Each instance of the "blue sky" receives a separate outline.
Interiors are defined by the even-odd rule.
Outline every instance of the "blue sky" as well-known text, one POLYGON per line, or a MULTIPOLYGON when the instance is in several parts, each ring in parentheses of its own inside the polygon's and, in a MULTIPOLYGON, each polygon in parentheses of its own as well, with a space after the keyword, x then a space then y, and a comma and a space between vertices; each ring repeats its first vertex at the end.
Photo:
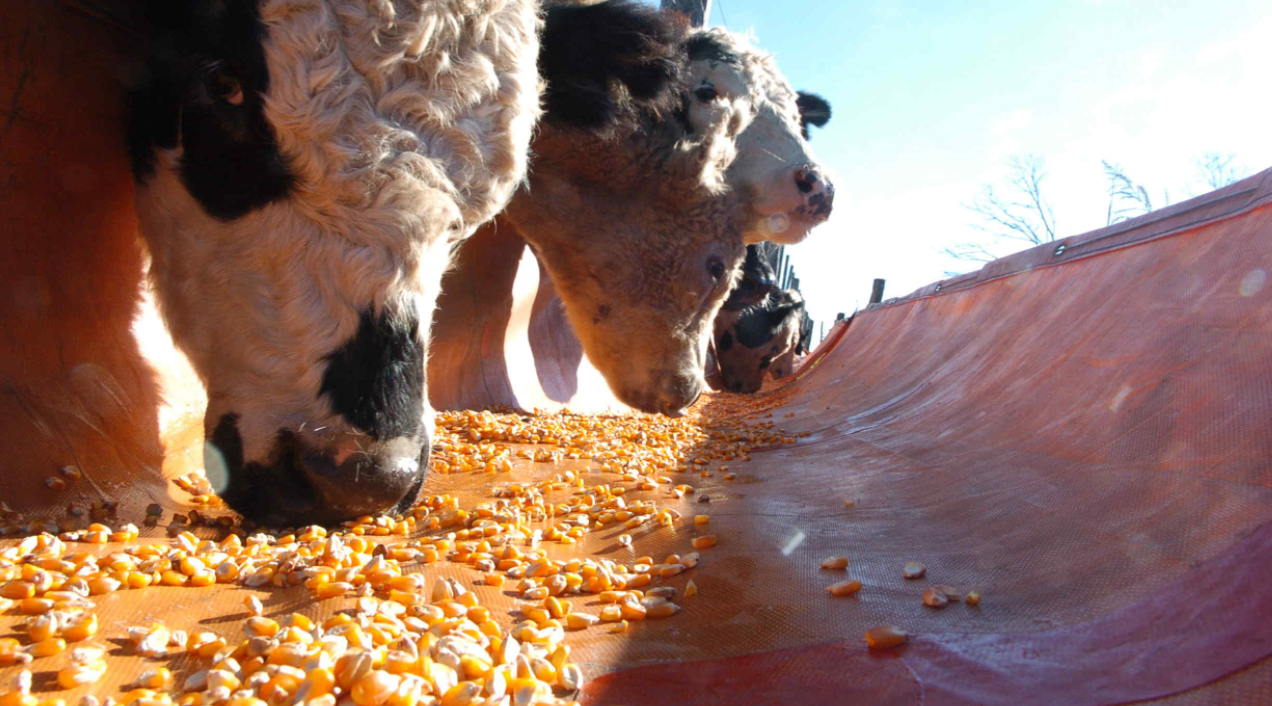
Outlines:
POLYGON ((1049 176, 1043 187, 1054 207, 1061 237, 1084 232, 1105 224, 1107 197, 1100 159, 1113 161, 1152 191, 1156 201, 1167 188, 1173 202, 1202 193, 1195 161, 1207 152, 1232 153, 1249 173, 1272 166, 1272 12, 1267 2, 1078 0, 1071 2, 865 2, 783 3, 770 0, 713 0, 709 24, 755 33, 758 46, 773 53, 794 87, 819 92, 833 103, 834 119, 811 140, 815 153, 836 177, 836 213, 803 243, 789 249, 814 317, 822 321, 866 303, 873 277, 887 278, 887 297, 906 294, 955 270, 971 271, 979 265, 954 262, 938 252, 945 244, 985 237, 971 226, 976 218, 964 208, 986 184, 1003 178, 1008 157, 1033 153, 1045 159, 1049 176))

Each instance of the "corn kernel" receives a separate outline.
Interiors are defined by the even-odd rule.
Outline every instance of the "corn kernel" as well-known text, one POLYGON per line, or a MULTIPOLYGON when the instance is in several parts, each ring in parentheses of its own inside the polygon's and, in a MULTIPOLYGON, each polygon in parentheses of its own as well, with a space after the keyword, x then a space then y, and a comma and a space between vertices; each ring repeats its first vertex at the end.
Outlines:
POLYGON ((847 596, 855 594, 861 590, 862 586, 861 582, 855 578, 847 581, 842 582, 831 585, 827 589, 830 594, 834 596, 847 596))
POLYGON ((845 570, 847 567, 849 562, 847 557, 839 556, 827 558, 820 563, 820 568, 828 570, 845 570))
POLYGON ((879 626, 871 628, 866 631, 866 640, 870 649, 877 650, 884 650, 894 648, 908 641, 908 633, 895 626, 888 626, 879 626))

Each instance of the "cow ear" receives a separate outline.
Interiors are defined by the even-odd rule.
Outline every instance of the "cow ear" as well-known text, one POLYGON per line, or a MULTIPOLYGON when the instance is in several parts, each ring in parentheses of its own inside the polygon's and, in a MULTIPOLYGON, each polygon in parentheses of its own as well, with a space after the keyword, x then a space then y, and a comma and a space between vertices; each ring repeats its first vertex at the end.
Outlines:
POLYGON ((806 140, 809 136, 809 124, 819 127, 825 126, 831 117, 832 112, 830 104, 822 97, 814 93, 798 91, 797 105, 800 111, 801 129, 806 140))

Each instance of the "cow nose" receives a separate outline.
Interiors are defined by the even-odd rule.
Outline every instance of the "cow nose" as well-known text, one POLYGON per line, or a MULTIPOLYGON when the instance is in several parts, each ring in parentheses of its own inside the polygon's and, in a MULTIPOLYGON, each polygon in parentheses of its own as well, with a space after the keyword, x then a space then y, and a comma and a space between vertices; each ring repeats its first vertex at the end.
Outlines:
POLYGON ((833 206, 834 194, 834 187, 828 177, 813 167, 807 166, 795 170, 794 174, 796 186, 803 196, 807 214, 824 220, 829 217, 833 206))
POLYGON ((403 511, 413 502, 420 489, 427 466, 429 445, 416 438, 399 437, 382 441, 345 439, 334 445, 308 448, 304 445, 299 449, 298 470, 313 494, 313 516, 307 521, 331 523, 353 519, 360 516, 403 511))
POLYGON ((703 381, 699 376, 681 375, 666 376, 659 386, 659 409, 664 415, 676 417, 684 415, 682 410, 696 402, 701 394, 703 386, 703 381))

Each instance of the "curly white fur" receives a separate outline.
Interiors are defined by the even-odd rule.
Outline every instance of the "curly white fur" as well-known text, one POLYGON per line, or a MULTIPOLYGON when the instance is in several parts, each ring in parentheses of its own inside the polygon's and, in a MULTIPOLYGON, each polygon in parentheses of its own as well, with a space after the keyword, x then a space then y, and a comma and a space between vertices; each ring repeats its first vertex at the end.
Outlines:
POLYGON ((536 2, 525 0, 261 0, 260 17, 267 31, 264 47, 270 81, 264 111, 297 182, 289 196, 227 223, 207 216, 178 179, 179 149, 159 152, 156 174, 139 188, 137 199, 142 230, 153 256, 152 277, 173 335, 209 388, 208 425, 227 412, 239 413, 246 460, 267 455, 277 429, 310 424, 302 433, 319 433, 322 426, 349 431, 318 394, 326 357, 354 335, 361 309, 399 311, 409 304, 418 312, 424 341, 452 241, 462 239, 502 209, 525 173, 528 144, 539 109, 536 2))

